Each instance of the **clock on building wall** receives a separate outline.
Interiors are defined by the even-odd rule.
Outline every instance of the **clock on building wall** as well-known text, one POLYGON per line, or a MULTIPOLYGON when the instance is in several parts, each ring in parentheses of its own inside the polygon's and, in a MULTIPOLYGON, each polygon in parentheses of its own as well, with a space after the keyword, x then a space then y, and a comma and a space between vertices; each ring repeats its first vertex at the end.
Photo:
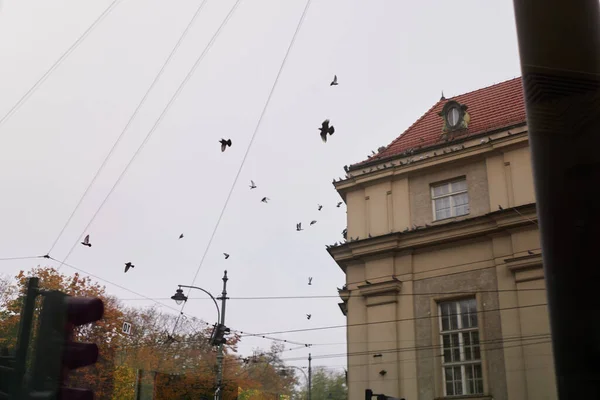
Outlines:
POLYGON ((447 102, 444 106, 442 110, 438 115, 442 116, 444 121, 443 132, 444 133, 456 130, 464 129, 468 128, 468 124, 470 120, 470 117, 467 111, 467 106, 463 104, 459 104, 458 102, 452 100, 447 102))

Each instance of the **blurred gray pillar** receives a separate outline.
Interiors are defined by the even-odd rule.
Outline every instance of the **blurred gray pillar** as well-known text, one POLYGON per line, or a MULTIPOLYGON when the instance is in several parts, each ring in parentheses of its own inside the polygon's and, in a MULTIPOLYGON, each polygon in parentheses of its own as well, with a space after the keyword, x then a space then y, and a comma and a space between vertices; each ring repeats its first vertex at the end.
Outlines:
POLYGON ((600 399, 600 277, 600 65, 599 0, 514 0, 516 22, 527 110, 527 114, 547 289, 559 399, 600 399))

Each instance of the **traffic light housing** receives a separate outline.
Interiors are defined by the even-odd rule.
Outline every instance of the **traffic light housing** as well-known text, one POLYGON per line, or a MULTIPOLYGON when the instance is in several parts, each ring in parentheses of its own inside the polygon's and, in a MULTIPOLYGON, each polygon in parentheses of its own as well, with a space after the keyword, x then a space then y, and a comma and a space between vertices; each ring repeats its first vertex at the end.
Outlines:
POLYGON ((98 359, 98 348, 96 344, 88 343, 73 342, 75 328, 101 319, 104 311, 104 304, 100 298, 72 297, 58 291, 43 292, 44 300, 36 343, 31 384, 30 399, 75 400, 92 400, 94 396, 92 390, 65 387, 69 371, 96 363, 98 359))
POLYGON ((229 328, 222 324, 218 323, 218 325, 217 323, 213 329, 213 330, 210 341, 211 345, 216 346, 218 346, 222 344, 226 344, 227 340, 224 336, 230 333, 230 328, 229 328))
POLYGON ((382 394, 374 394, 372 390, 370 389, 366 389, 365 392, 365 400, 371 400, 375 396, 377 400, 405 400, 404 398, 400 399, 392 397, 382 394))

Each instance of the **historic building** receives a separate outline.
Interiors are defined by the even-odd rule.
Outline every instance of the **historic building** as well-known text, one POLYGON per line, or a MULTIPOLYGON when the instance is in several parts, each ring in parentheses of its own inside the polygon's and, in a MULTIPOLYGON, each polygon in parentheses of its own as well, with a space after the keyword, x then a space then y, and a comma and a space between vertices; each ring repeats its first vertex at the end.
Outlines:
POLYGON ((474 399, 556 399, 556 394, 548 315, 524 102, 521 79, 517 78, 448 99, 442 98, 400 136, 367 160, 348 167, 346 179, 333 184, 347 205, 347 241, 328 247, 328 251, 346 275, 346 284, 340 292, 340 308, 347 318, 349 400, 364 400, 365 389, 408 400, 427 400, 456 397, 474 399))

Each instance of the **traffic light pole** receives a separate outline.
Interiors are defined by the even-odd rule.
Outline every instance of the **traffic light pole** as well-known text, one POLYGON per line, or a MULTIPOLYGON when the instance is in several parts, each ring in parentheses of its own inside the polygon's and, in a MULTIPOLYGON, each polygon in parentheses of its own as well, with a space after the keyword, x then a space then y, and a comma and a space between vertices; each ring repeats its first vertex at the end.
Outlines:
POLYGON ((35 307, 35 301, 38 294, 38 286, 39 278, 33 277, 28 279, 27 290, 22 309, 21 316, 16 353, 15 374, 13 381, 13 394, 17 400, 22 397, 21 392, 23 388, 23 380, 25 375, 27 355, 31 333, 32 324, 35 307))
MULTIPOLYGON (((225 345, 221 342, 218 347, 217 360, 217 388, 215 394, 215 400, 222 400, 223 363, 224 355, 223 346, 225 345)), ((225 324, 225 317, 226 307, 227 293, 226 288, 228 279, 227 275, 227 271, 225 269, 223 279, 223 290, 221 296, 216 299, 221 300, 220 324, 224 326, 225 324)))
POLYGON ((309 353, 308 362, 308 400, 312 400, 312 369, 311 362, 312 360, 311 353, 309 353))

